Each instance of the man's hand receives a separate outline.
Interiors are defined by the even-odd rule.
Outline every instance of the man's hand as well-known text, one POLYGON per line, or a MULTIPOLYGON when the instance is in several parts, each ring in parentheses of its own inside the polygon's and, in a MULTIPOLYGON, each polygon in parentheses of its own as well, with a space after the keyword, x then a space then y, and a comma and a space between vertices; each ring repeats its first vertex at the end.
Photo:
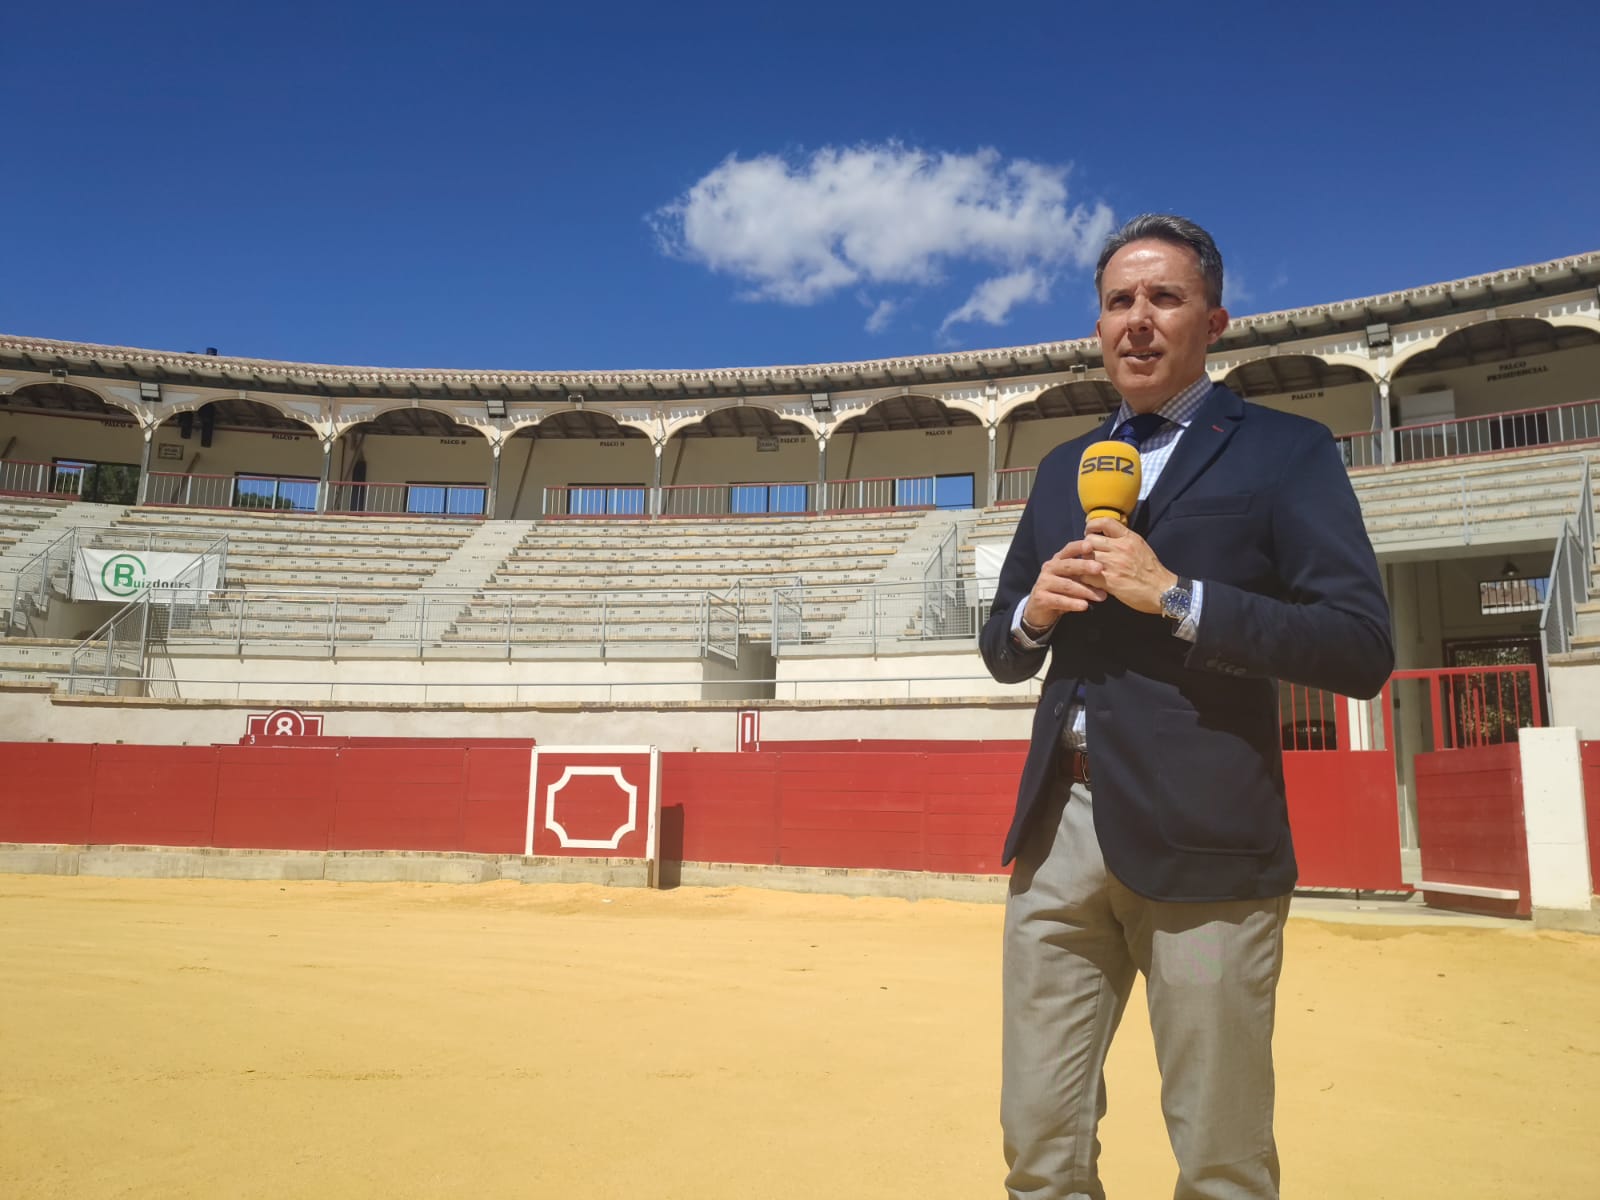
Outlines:
POLYGON ((1101 565, 1092 558, 1088 542, 1082 540, 1069 543, 1043 565, 1023 611, 1023 621, 1034 630, 1049 630, 1064 613, 1085 611, 1091 603, 1105 600, 1106 593, 1101 584, 1101 565))
POLYGON ((1164 567, 1146 541, 1120 522, 1109 518, 1096 518, 1087 523, 1084 542, 1072 545, 1085 545, 1100 570, 1099 585, 1129 608, 1146 613, 1159 613, 1161 595, 1178 582, 1178 576, 1164 567))

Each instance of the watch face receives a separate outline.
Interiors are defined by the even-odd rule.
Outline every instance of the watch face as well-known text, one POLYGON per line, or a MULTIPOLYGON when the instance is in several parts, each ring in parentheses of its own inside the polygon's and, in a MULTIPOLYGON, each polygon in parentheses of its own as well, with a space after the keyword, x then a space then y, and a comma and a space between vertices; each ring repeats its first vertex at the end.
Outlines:
POLYGON ((1187 616, 1191 602, 1191 592, 1179 584, 1167 590, 1161 597, 1160 601, 1163 615, 1171 619, 1180 620, 1187 616))

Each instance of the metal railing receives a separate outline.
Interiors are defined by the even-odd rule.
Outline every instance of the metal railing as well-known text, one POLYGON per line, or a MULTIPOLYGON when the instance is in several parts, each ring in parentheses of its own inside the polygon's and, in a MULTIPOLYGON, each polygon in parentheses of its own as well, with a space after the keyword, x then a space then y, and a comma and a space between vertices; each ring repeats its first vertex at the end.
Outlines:
POLYGON ((923 574, 925 622, 933 629, 949 626, 953 614, 960 613, 965 616, 976 597, 973 581, 961 576, 960 547, 966 539, 971 523, 970 519, 952 521, 944 537, 924 568, 923 574))
POLYGON ((0 494, 47 498, 77 499, 81 496, 86 470, 81 464, 61 464, 24 460, 0 460, 0 494))
POLYGON ((540 514, 542 518, 608 518, 649 519, 655 517, 718 516, 728 517, 826 513, 841 514, 935 508, 935 477, 931 475, 830 480, 824 488, 815 482, 670 485, 658 489, 639 483, 546 486, 542 490, 540 514))
POLYGON ((35 620, 42 622, 47 616, 52 597, 67 595, 79 540, 78 528, 74 526, 27 562, 16 574, 7 628, 15 636, 26 636, 35 631, 32 627, 35 620))
POLYGON ((996 472, 997 493, 995 501, 996 506, 1021 504, 1025 503, 1032 489, 1037 471, 1036 467, 1003 468, 996 472))
POLYGON ((217 581, 224 577, 228 538, 224 536, 194 558, 194 562, 160 588, 147 588, 116 612, 102 627, 75 648, 69 662, 67 690, 70 694, 141 695, 151 677, 151 646, 164 646, 196 626, 212 595, 204 585, 212 560, 217 581))
POLYGON ((1335 440, 1347 471, 1384 465, 1383 440, 1381 430, 1335 436, 1335 440))
POLYGON ((431 483, 405 483, 330 481, 327 485, 325 512, 338 515, 419 516, 444 516, 482 519, 487 515, 488 489, 486 485, 431 483))
POLYGON ((198 508, 307 512, 316 511, 317 480, 243 473, 235 474, 203 474, 164 472, 149 472, 144 503, 155 506, 198 508))
POLYGON ((716 654, 735 662, 738 660, 743 605, 740 590, 737 584, 729 593, 721 595, 711 592, 704 593, 702 609, 702 655, 716 654))
POLYGON ((650 515, 649 489, 643 482, 609 484, 545 486, 542 490, 540 513, 542 517, 641 518, 650 515))
POLYGON ((1540 617, 1540 635, 1547 685, 1549 678, 1549 660, 1552 655, 1569 652, 1576 629, 1578 608, 1589 599, 1595 548, 1594 503, 1590 465, 1586 459, 1574 514, 1564 520, 1552 561, 1549 583, 1540 617))
POLYGON ((867 645, 874 654, 884 647, 904 646, 912 643, 972 641, 981 623, 976 599, 977 581, 968 577, 862 585, 815 585, 775 589, 773 595, 772 645, 774 654, 781 654, 786 648, 824 644, 844 650, 867 645))
POLYGON ((651 509, 661 517, 807 515, 815 513, 818 485, 813 482, 792 482, 668 485, 659 489, 657 502, 651 509))
POLYGON ((829 513, 867 512, 901 509, 931 508, 935 506, 935 478, 931 475, 880 477, 829 481, 826 490, 826 506, 829 513))
POLYGON ((146 667, 148 634, 152 607, 148 591, 118 611, 74 650, 70 660, 66 689, 69 694, 142 695, 148 673, 146 667))
POLYGON ((719 592, 686 589, 625 591, 605 589, 519 592, 474 592, 468 589, 350 590, 231 588, 188 594, 153 621, 154 636, 189 655, 214 653, 239 658, 290 653, 300 657, 416 657, 457 653, 465 657, 515 657, 519 651, 545 652, 564 657, 604 658, 642 652, 649 657, 724 657, 736 661, 746 604, 742 586, 719 592))
MULTIPOLYGON (((370 678, 322 674, 315 677, 273 674, 268 680, 236 672, 225 674, 185 671, 180 685, 193 696, 216 700, 248 700, 261 703, 372 702, 384 705, 443 704, 458 706, 464 702, 535 703, 554 699, 655 707, 662 693, 680 692, 691 703, 707 695, 720 701, 731 698, 730 689, 742 689, 752 700, 769 699, 784 701, 853 697, 841 703, 855 703, 860 697, 913 701, 937 697, 941 704, 961 695, 984 696, 986 706, 995 703, 995 683, 986 670, 964 672, 839 674, 784 678, 769 676, 721 680, 704 678, 566 678, 543 671, 514 679, 450 678, 432 674, 370 678)), ((119 677, 131 694, 158 695, 181 686, 160 672, 119 677)), ((1036 703, 1041 681, 1034 679, 1001 695, 1001 702, 1023 708, 1036 703)))
POLYGON ((1548 407, 1521 410, 1394 428, 1394 462, 1399 463, 1509 451, 1534 447, 1600 439, 1600 400, 1589 400, 1548 407))

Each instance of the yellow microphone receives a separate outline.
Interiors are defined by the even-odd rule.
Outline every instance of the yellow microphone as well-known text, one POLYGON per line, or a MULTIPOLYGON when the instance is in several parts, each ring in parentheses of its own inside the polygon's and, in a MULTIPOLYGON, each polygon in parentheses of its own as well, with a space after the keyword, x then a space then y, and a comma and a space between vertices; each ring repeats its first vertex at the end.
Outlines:
POLYGON ((1110 517, 1127 524, 1138 502, 1141 480, 1140 454, 1131 444, 1116 440, 1107 440, 1092 444, 1085 451, 1080 462, 1078 485, 1079 498, 1088 518, 1110 517))

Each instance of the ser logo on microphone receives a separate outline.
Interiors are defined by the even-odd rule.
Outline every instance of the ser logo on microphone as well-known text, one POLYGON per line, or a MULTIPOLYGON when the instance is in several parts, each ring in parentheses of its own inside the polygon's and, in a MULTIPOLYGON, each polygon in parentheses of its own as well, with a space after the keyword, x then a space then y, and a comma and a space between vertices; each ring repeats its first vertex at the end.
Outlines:
POLYGON ((1108 471, 1125 475, 1135 475, 1136 465, 1134 458, 1119 455, 1106 454, 1094 456, 1084 455, 1080 465, 1080 474, 1085 475, 1097 472, 1108 471))

